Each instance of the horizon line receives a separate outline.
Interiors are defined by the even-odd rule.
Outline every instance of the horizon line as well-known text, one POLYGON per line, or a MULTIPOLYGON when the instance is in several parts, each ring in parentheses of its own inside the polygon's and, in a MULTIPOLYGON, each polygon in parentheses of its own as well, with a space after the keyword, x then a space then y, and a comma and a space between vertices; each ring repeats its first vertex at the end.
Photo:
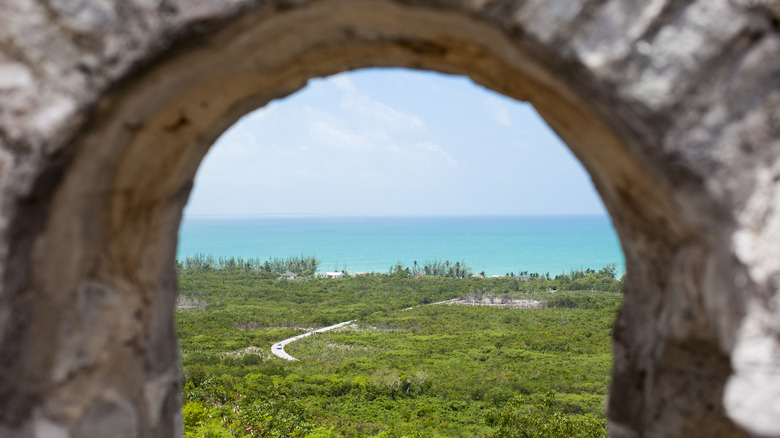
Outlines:
POLYGON ((404 218, 442 218, 449 217, 453 218, 458 217, 599 217, 610 218, 610 214, 600 213, 497 213, 439 214, 329 214, 309 213, 275 214, 237 213, 184 213, 181 218, 200 218, 211 217, 234 218, 327 218, 387 218, 391 217, 404 218))

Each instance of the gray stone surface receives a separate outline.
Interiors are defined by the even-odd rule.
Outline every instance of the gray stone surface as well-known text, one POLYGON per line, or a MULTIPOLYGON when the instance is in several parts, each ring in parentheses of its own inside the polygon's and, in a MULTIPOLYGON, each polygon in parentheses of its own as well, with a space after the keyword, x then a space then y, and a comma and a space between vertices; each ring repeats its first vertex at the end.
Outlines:
POLYGON ((614 334, 615 369, 608 410, 611 436, 780 436, 780 124, 780 6, 776 0, 548 0, 131 0, 5 0, 0 3, 0 437, 171 436, 181 434, 176 341, 173 328, 176 232, 197 166, 214 139, 244 113, 303 87, 308 79, 362 67, 410 67, 467 75, 479 84, 533 105, 589 170, 621 237, 628 269, 627 294, 614 334))

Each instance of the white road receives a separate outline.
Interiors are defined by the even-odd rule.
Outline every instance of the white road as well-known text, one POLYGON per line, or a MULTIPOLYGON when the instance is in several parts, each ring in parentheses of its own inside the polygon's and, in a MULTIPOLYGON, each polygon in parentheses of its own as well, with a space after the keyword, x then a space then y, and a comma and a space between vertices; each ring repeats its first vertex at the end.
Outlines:
POLYGON ((349 321, 343 322, 330 326, 315 330, 280 341, 274 344, 271 349, 273 354, 283 359, 290 361, 297 361, 298 359, 288 354, 284 349, 285 346, 290 343, 317 333, 325 332, 339 328, 352 323, 356 320, 351 320, 349 321))
POLYGON ((418 305, 401 309, 403 311, 410 310, 419 307, 427 305, 431 305, 448 304, 453 303, 459 300, 459 298, 454 298, 456 299, 452 299, 431 303, 418 305))
MULTIPOLYGON (((297 361, 298 359, 288 354, 284 349, 285 346, 290 343, 312 335, 312 334, 325 332, 345 326, 355 321, 354 319, 349 321, 343 322, 330 326, 315 330, 280 341, 272 345, 271 352, 275 355, 283 359, 290 361, 297 361)), ((458 298, 432 303, 414 306, 403 309, 401 310, 408 310, 425 305, 451 304, 459 299, 458 298)))

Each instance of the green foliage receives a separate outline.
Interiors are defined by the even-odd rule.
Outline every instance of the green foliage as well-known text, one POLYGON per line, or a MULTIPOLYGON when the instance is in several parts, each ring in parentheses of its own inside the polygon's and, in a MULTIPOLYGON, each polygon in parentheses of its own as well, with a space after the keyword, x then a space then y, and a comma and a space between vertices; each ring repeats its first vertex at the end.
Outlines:
POLYGON ((611 373, 611 335, 615 313, 622 300, 619 281, 606 282, 608 291, 566 290, 560 286, 601 274, 591 271, 571 280, 537 275, 527 282, 508 278, 462 278, 434 276, 415 278, 410 273, 425 267, 415 264, 408 275, 375 274, 341 279, 305 278, 294 281, 278 280, 259 271, 236 268, 179 269, 180 295, 188 304, 177 311, 177 326, 182 352, 185 436, 190 437, 222 436, 379 437, 482 437, 498 429, 485 423, 485 411, 521 412, 521 407, 541 403, 549 389, 555 390, 556 411, 566 417, 603 419, 602 408, 611 373), (543 301, 550 308, 528 309, 443 305, 421 306, 470 294, 543 301), (355 326, 306 338, 288 345, 285 350, 302 360, 288 363, 269 354, 271 344, 313 328, 357 318, 355 326), (522 404, 510 404, 522 395, 522 404))
POLYGON ((555 276, 558 286, 562 290, 576 291, 586 290, 601 291, 618 292, 622 291, 622 281, 615 280, 617 269, 617 265, 613 263, 604 267, 597 272, 592 269, 578 270, 573 270, 568 273, 563 273, 555 276))
POLYGON ((182 408, 183 423, 186 430, 193 430, 206 423, 209 419, 208 412, 202 404, 194 401, 187 401, 182 408))
POLYGON ((435 276, 447 278, 457 278, 461 279, 470 277, 472 273, 472 268, 467 265, 465 261, 461 261, 453 263, 448 260, 442 261, 435 259, 431 261, 426 260, 423 265, 419 265, 415 260, 412 267, 406 267, 400 261, 390 267, 389 272, 390 276, 404 277, 415 276, 419 274, 427 276, 435 276))
POLYGON ((581 291, 570 291, 566 292, 558 292, 546 298, 546 307, 578 309, 608 309, 617 310, 622 303, 622 295, 614 293, 602 293, 604 292, 593 293, 581 291))
POLYGON ((180 274, 186 272, 198 272, 218 270, 235 271, 249 271, 268 278, 276 278, 279 274, 289 272, 312 275, 319 268, 320 260, 315 256, 296 256, 285 258, 273 258, 264 261, 258 258, 226 257, 215 257, 198 253, 181 261, 177 262, 177 269, 180 274))
POLYGON ((307 434, 305 438, 338 438, 341 436, 335 432, 333 427, 327 428, 322 427, 318 427, 307 434))
POLYGON ((183 415, 186 437, 225 437, 232 438, 265 437, 273 438, 290 437, 305 437, 313 427, 308 420, 306 412, 298 402, 284 395, 278 388, 258 386, 252 376, 242 379, 224 375, 218 378, 212 375, 197 385, 190 381, 184 385, 185 404, 183 410, 183 415))
POLYGON ((497 428, 494 432, 487 434, 485 438, 553 438, 566 437, 589 438, 603 438, 608 435, 603 421, 590 414, 580 415, 568 415, 556 408, 555 391, 549 390, 543 400, 536 402, 530 402, 523 396, 514 397, 502 409, 494 408, 488 411, 485 416, 487 425, 497 428))
POLYGON ((209 419, 209 420, 199 424, 189 429, 185 429, 185 438, 234 438, 234 436, 227 428, 222 425, 218 419, 209 419))

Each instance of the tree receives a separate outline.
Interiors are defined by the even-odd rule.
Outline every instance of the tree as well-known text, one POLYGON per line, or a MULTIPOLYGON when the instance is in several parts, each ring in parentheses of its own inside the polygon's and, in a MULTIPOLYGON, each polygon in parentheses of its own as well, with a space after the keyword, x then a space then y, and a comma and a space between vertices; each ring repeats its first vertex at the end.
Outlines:
POLYGON ((599 274, 610 279, 615 279, 617 270, 617 265, 614 263, 610 263, 602 268, 599 272, 599 274))

